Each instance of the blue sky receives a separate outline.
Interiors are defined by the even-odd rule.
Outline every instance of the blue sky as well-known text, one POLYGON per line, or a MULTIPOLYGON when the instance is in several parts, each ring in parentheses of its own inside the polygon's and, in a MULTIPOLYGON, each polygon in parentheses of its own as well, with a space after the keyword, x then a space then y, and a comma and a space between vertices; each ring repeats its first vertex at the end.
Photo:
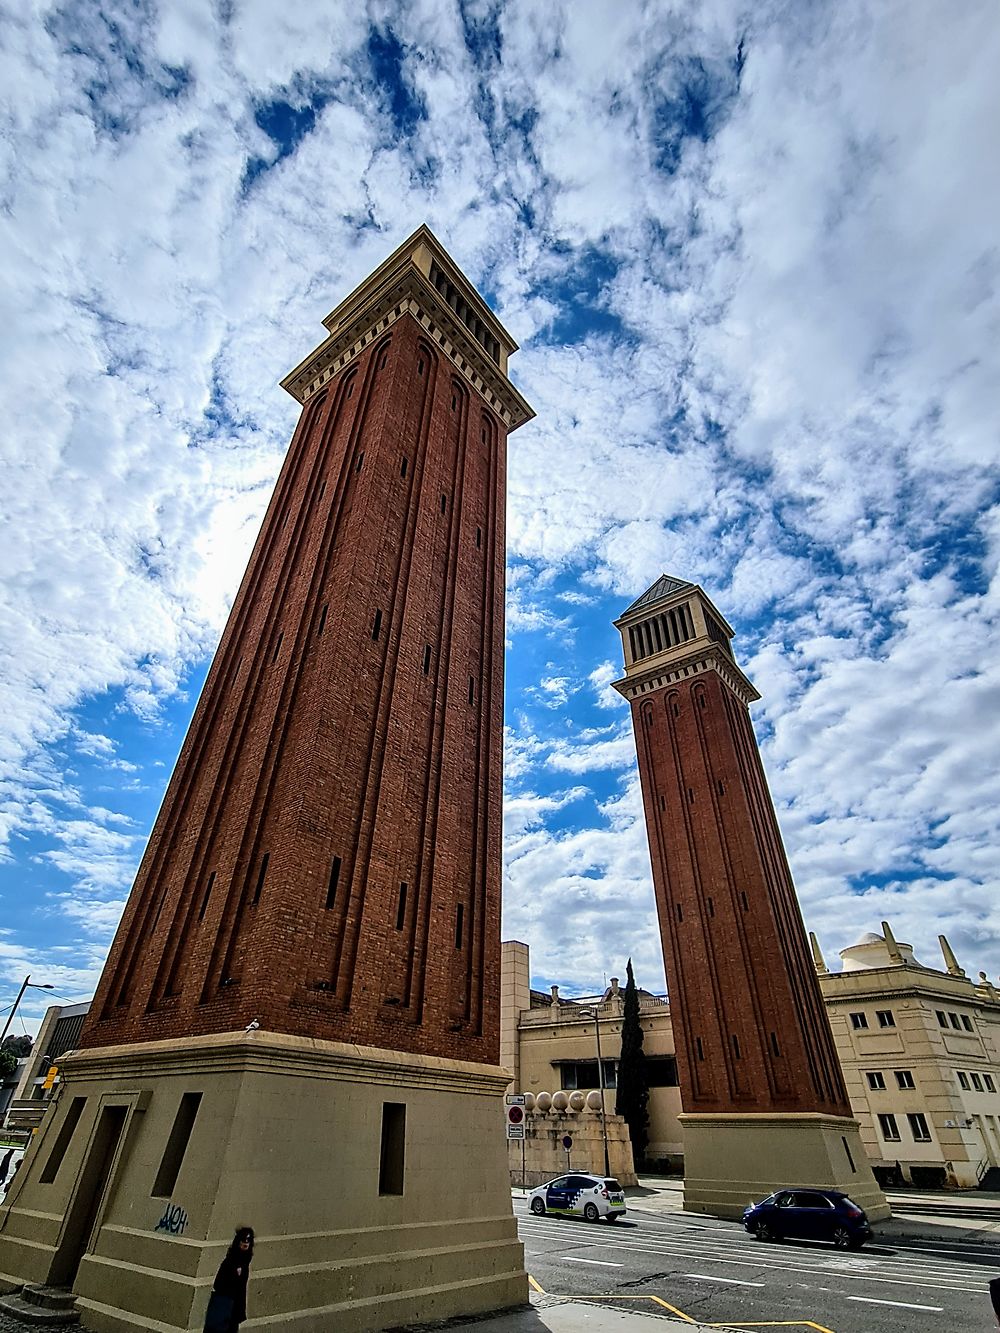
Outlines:
POLYGON ((530 942, 536 982, 592 991, 633 956, 641 985, 663 987, 628 712, 609 686, 621 666, 613 618, 663 571, 702 583, 737 630, 738 657, 764 696, 753 712, 803 907, 829 958, 885 918, 931 964, 943 930, 970 974, 1000 971, 996 862, 1000 725, 998 433, 1000 302, 998 123, 1000 26, 987 0, 945 11, 928 3, 667 3, 306 3, 279 17, 266 1, 22 5, 0 0, 0 226, 6 259, 0 325, 5 468, 0 690, 0 993, 29 973, 72 998, 91 993, 295 420, 295 406, 276 383, 320 339, 322 316, 421 221, 428 221, 521 344, 511 372, 539 416, 511 439, 504 933, 530 942))

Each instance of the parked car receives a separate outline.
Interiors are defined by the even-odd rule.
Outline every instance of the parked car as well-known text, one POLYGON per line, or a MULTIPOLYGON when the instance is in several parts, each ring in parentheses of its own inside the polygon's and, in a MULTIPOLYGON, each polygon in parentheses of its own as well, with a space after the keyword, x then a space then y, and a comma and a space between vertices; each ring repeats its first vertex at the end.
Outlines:
POLYGON ((779 1190, 760 1202, 749 1204, 743 1215, 744 1228, 762 1242, 790 1238, 828 1241, 840 1248, 858 1248, 871 1238, 872 1232, 865 1212, 843 1192, 820 1188, 779 1190))
POLYGON ((602 1215, 611 1224, 627 1212, 622 1187, 616 1179, 581 1173, 571 1173, 554 1179, 530 1191, 528 1196, 530 1210, 538 1217, 550 1212, 559 1215, 581 1216, 595 1223, 602 1215))

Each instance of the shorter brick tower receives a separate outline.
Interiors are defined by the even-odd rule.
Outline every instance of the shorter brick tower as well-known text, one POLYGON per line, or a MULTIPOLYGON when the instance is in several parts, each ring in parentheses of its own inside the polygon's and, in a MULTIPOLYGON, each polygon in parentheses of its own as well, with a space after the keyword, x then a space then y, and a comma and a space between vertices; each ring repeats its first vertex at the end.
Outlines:
POLYGON ((876 1218, 889 1213, 869 1167, 852 1114, 748 711, 758 693, 734 661, 731 629, 700 587, 663 574, 615 623, 623 638, 626 674, 615 686, 631 705, 661 936, 671 1004, 682 1101, 685 1148, 685 1208, 738 1217, 747 1202, 783 1185, 808 1184, 844 1188, 876 1218))

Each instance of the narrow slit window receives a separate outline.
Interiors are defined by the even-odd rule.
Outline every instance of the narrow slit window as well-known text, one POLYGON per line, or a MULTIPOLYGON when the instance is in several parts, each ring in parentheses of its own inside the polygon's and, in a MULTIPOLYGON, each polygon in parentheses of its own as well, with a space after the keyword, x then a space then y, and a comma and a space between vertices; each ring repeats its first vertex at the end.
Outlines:
POLYGON ((463 943, 464 919, 464 905, 459 903, 456 908, 455 937, 455 946, 456 950, 461 950, 463 943))
POLYGON ((703 693, 699 692, 698 699, 699 707, 703 710, 706 706, 705 697, 703 693))
POLYGON ((277 661, 280 651, 283 639, 283 631, 279 633, 272 657, 272 663, 277 661))
POLYGON ((326 479, 324 478, 321 483, 317 496, 318 500, 322 500, 325 492, 326 483, 326 479))
POLYGON ((746 892, 741 890, 740 892, 741 904, 744 910, 749 910, 749 905, 748 898, 746 892))
POLYGON ((269 852, 265 852, 262 857, 252 902, 256 905, 260 900, 267 872, 269 860, 269 852))
POLYGON ((382 619, 382 611, 378 608, 375 612, 371 636, 373 640, 377 640, 379 637, 382 619))
POLYGON ((715 917, 714 903, 713 899, 710 895, 707 899, 707 903, 708 913, 709 917, 715 917))
POLYGON ((328 604, 324 604, 322 607, 317 629, 317 636, 322 635, 325 627, 328 611, 328 604))
POLYGON ((332 858, 328 882, 325 908, 328 910, 332 909, 335 905, 337 889, 341 870, 341 859, 338 855, 332 858))
POLYGON ((468 685, 468 700, 470 705, 474 704, 475 700, 475 680, 470 675, 468 685))
POLYGON ((419 376, 422 376, 424 371, 424 362, 423 358, 419 358, 417 366, 417 372, 419 376))
POLYGON ((676 915, 678 923, 683 921, 683 910, 682 906, 679 902, 676 906, 676 915))
POLYGON ((364 458, 364 451, 361 451, 358 456, 356 466, 356 473, 360 473, 362 469, 364 458))
POLYGON ((695 800, 695 795, 693 789, 689 787, 687 790, 687 792, 689 803, 693 804, 695 800))
POLYGON ((396 921, 396 930, 402 930, 404 925, 405 920, 408 886, 406 882, 400 882, 396 921))
POLYGON ((202 1097, 200 1092, 183 1093, 151 1193, 153 1197, 168 1198, 172 1195, 191 1136, 202 1097))
POLYGON ((700 1062, 704 1060, 704 1051, 702 1039, 700 1036, 695 1038, 695 1042, 697 1058, 700 1062))
POLYGON ((383 1103, 382 1110, 381 1138, 379 1172, 379 1194, 402 1196, 404 1192, 405 1134, 406 1104, 394 1103, 383 1103))
POLYGON ((446 513, 447 507, 447 497, 443 492, 440 499, 440 506, 442 514, 446 513))
POLYGON ((451 408, 453 412, 457 410, 458 401, 457 399, 457 395, 453 394, 451 404, 451 408))
POLYGON ((199 922, 203 920, 207 909, 216 877, 216 871, 210 873, 200 907, 198 917, 199 922))
POLYGON ((86 1097, 74 1097, 60 1131, 39 1178, 39 1183, 48 1184, 54 1181, 65 1156, 74 1133, 79 1123, 86 1101, 86 1097))
POLYGON ((731 1039, 734 1055, 736 1059, 741 1059, 741 1052, 740 1043, 737 1035, 732 1033, 731 1039))
POLYGON ((722 796, 725 794, 725 788, 724 784, 722 780, 717 780, 717 790, 719 795, 722 796))
POLYGON ((401 460, 400 473, 401 477, 405 478, 408 470, 408 459, 405 455, 401 460))
POLYGON ((672 714, 675 718, 679 716, 679 709, 678 705, 676 701, 671 703, 672 714))
POLYGON ((659 797, 659 807, 661 811, 665 811, 666 804, 665 800, 665 796, 661 794, 659 797))
POLYGON ((425 645, 423 656, 423 674, 428 675, 431 661, 431 650, 430 645, 425 645))
POLYGON ((353 377, 348 385, 346 393, 346 397, 349 398, 353 395, 354 382, 353 377))
POLYGON ((780 1057, 780 1049, 778 1039, 775 1032, 770 1032, 770 1041, 772 1052, 775 1057, 780 1057))
POLYGON ((476 543, 477 549, 481 549, 482 541, 482 532, 481 527, 477 527, 476 532, 476 543))

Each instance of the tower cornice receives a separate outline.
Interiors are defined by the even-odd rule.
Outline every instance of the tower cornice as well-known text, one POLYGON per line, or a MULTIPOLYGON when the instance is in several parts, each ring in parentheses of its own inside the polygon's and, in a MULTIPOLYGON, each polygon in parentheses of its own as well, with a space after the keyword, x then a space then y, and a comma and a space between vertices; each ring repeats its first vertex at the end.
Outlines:
POLYGON ((687 651, 661 653, 628 673, 625 677, 612 683, 614 689, 629 701, 641 696, 709 671, 715 671, 746 706, 760 699, 760 695, 748 678, 735 663, 727 652, 706 638, 685 646, 687 651))
POLYGON ((518 346, 426 226, 421 227, 323 320, 330 335, 280 382, 297 401, 304 404, 404 314, 410 314, 444 353, 458 372, 473 386, 500 417, 509 432, 535 416, 532 408, 509 380, 506 370, 508 357, 518 346))

